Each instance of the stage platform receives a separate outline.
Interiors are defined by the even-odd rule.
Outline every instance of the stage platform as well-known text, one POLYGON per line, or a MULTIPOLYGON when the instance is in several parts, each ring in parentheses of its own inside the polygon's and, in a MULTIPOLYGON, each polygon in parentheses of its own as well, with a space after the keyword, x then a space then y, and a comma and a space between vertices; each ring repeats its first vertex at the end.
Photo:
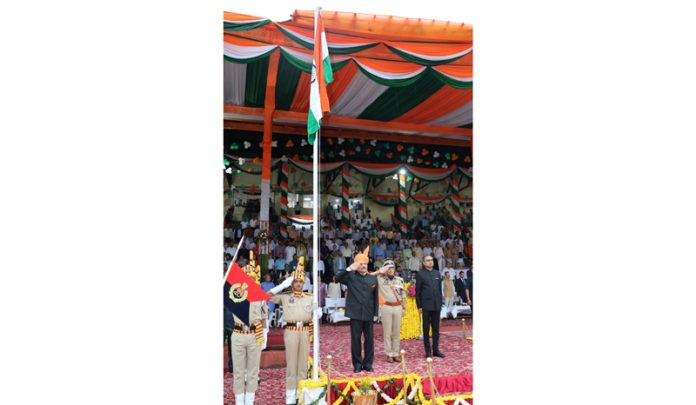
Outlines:
MULTIPOLYGON (((446 358, 433 358, 433 367, 436 378, 435 383, 441 393, 464 392, 472 392, 472 355, 473 341, 464 335, 461 318, 453 320, 443 320, 441 324, 440 348, 446 358)), ((374 324, 375 346, 375 359, 372 373, 363 372, 358 374, 353 374, 350 351, 350 339, 349 324, 343 324, 322 324, 320 328, 320 349, 322 360, 321 368, 326 370, 325 357, 330 353, 333 357, 332 378, 354 378, 366 375, 388 375, 401 373, 401 363, 387 363, 384 352, 382 324, 374 324)), ((267 366, 260 371, 261 380, 256 396, 255 405, 284 405, 285 381, 284 350, 269 350, 262 354, 262 365, 267 366)), ((400 347, 406 351, 406 362, 407 372, 413 372, 425 377, 427 367, 424 355, 423 340, 402 340, 400 347)), ((232 387, 232 372, 224 370, 224 390, 225 404, 235 404, 232 387)), ((269 335, 282 337, 282 329, 272 329, 269 335)), ((466 319, 470 331, 471 329, 471 319, 466 319)), ((269 338, 269 343, 273 343, 274 338, 269 338)))

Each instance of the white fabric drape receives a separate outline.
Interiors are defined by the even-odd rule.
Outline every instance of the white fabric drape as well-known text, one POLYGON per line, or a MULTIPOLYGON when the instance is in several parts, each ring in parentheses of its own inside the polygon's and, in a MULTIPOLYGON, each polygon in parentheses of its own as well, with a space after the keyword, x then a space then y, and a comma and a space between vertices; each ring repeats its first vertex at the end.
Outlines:
POLYGON ((393 42, 389 42, 388 44, 402 52, 407 53, 414 56, 419 58, 424 59, 431 61, 441 61, 460 57, 470 53, 474 48, 470 47, 461 51, 446 55, 439 56, 435 55, 430 55, 417 53, 404 48, 399 46, 398 43, 393 42))
POLYGON ((357 117, 373 102, 384 92, 388 89, 388 87, 377 83, 368 78, 368 77, 358 70, 355 74, 349 85, 332 107, 332 114, 338 116, 357 117))
POLYGON ((370 67, 360 62, 358 58, 354 58, 355 63, 356 63, 362 68, 369 72, 369 73, 386 80, 398 80, 411 78, 418 75, 426 69, 426 67, 418 67, 420 66, 415 64, 409 63, 403 63, 403 65, 407 65, 414 68, 412 71, 406 72, 393 72, 381 71, 370 67))
POLYGON ((451 126, 456 127, 472 123, 473 121, 473 104, 474 103, 470 102, 430 122, 429 124, 436 125, 451 126))
POLYGON ((239 64, 227 61, 224 61, 224 103, 230 105, 244 105, 245 97, 245 89, 247 64, 239 64))

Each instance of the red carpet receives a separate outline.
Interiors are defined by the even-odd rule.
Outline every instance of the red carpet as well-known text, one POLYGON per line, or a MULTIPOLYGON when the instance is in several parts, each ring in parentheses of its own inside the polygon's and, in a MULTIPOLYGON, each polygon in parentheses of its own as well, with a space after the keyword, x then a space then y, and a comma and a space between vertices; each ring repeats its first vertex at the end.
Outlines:
MULTIPOLYGON (((444 359, 433 357, 433 367, 436 378, 435 383, 440 393, 468 392, 472 390, 472 340, 468 340, 463 336, 461 320, 446 320, 441 323, 440 349, 446 355, 444 359)), ((320 331, 322 369, 326 370, 325 357, 330 353, 333 357, 332 378, 354 378, 363 375, 401 374, 401 363, 387 363, 385 359, 381 323, 374 326, 375 350, 374 373, 353 374, 350 351, 350 335, 348 323, 338 325, 322 325, 320 331)), ((255 405, 284 405, 285 383, 285 368, 261 369, 260 374, 261 382, 256 394, 255 405)), ((422 340, 402 340, 401 348, 405 350, 407 372, 413 372, 426 377, 427 366, 424 356, 424 349, 422 340)), ((224 384, 225 404, 234 404, 234 396, 232 388, 232 374, 225 371, 224 384)), ((423 392, 429 392, 429 382, 424 384, 426 388, 423 392)))

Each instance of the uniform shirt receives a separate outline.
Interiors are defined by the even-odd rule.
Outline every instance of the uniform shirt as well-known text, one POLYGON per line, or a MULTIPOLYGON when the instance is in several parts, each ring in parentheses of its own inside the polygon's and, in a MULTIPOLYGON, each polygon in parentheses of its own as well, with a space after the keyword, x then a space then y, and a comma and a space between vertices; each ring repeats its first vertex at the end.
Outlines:
MULTIPOLYGON (((252 325, 257 322, 266 320, 268 312, 267 308, 266 301, 258 301, 254 302, 249 302, 249 324, 252 325)), ((237 323, 243 323, 241 319, 234 315, 234 321, 237 323)))
POLYGON ((313 301, 312 294, 304 293, 298 298, 293 292, 288 293, 284 293, 271 296, 271 301, 276 304, 279 304, 283 306, 283 317, 286 322, 299 321, 311 321, 313 317, 313 301))
POLYGON ((385 302, 399 302, 403 304, 405 297, 405 291, 403 285, 403 278, 396 276, 391 277, 384 275, 377 276, 379 288, 379 294, 381 295, 385 302))

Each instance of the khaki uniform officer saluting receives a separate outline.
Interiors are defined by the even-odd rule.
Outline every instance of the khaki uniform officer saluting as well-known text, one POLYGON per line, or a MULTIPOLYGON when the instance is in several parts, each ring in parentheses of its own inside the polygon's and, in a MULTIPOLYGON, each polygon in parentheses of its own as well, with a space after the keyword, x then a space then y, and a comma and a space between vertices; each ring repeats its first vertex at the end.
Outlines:
MULTIPOLYGON (((233 387, 236 405, 253 405, 258 384, 258 380, 264 324, 267 319, 267 306, 266 301, 249 302, 249 326, 245 325, 235 314, 234 318, 235 322, 232 335, 232 351, 234 380, 233 387)), ((252 251, 250 254, 249 264, 242 269, 258 284, 260 280, 260 267, 255 265, 252 251)))
POLYGON ((400 334, 402 319, 405 312, 405 292, 402 278, 394 275, 395 271, 395 263, 391 260, 387 260, 379 271, 372 273, 377 275, 379 289, 379 293, 382 297, 384 301, 380 308, 384 335, 384 350, 387 357, 387 362, 399 362, 400 342, 400 334))
POLYGON ((320 315, 321 309, 313 308, 313 299, 311 293, 302 293, 305 280, 304 265, 304 257, 300 257, 298 264, 291 278, 287 279, 269 291, 271 295, 271 301, 283 306, 283 317, 286 322, 284 337, 286 357, 286 404, 295 404, 297 399, 297 390, 299 381, 307 378, 308 360, 311 340, 313 333, 313 313, 315 309, 320 315), (288 293, 278 293, 291 285, 293 290, 288 293))

